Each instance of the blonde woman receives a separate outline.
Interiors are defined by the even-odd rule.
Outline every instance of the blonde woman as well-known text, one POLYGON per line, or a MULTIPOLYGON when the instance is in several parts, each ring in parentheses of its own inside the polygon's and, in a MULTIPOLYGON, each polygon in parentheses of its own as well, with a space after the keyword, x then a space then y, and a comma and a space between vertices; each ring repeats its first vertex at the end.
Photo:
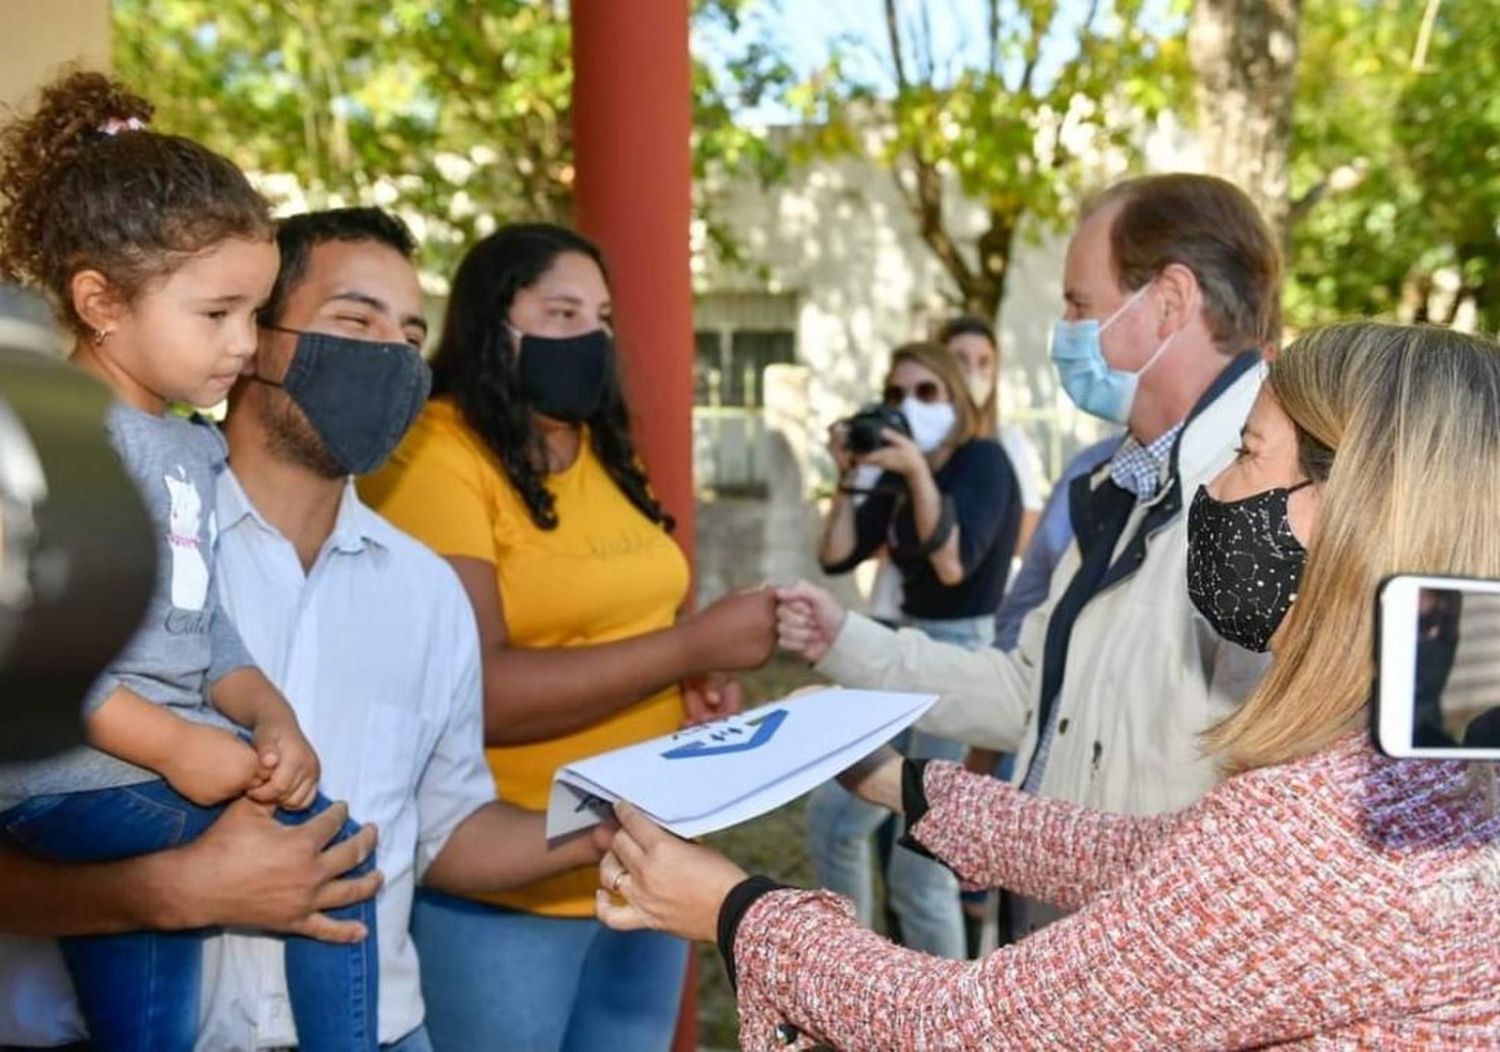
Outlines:
POLYGON ((1015 473, 1000 445, 985 435, 984 424, 967 391, 965 378, 957 360, 938 344, 918 342, 899 346, 893 353, 882 396, 884 408, 899 413, 908 425, 907 433, 886 427, 875 449, 851 448, 849 429, 841 424, 831 429, 829 447, 842 479, 826 521, 818 558, 827 574, 846 573, 885 547, 903 580, 903 620, 933 637, 970 645, 988 645, 993 633, 993 614, 1002 596, 1022 511, 1015 473), (882 472, 859 505, 857 477, 873 469, 882 472))
MULTIPOLYGON (((1268 640, 1276 660, 1246 704, 1203 738, 1231 777, 1189 810, 1147 818, 1111 815, 1028 795, 954 766, 872 758, 844 778, 862 797, 906 813, 912 841, 976 885, 1003 886, 1077 912, 1034 936, 969 965, 898 950, 853 923, 848 905, 831 895, 776 888, 706 849, 675 840, 623 806, 624 827, 601 864, 600 916, 611 926, 660 928, 719 943, 736 978, 744 1048, 807 1047, 816 1039, 843 1049, 1402 1047, 1469 1049, 1500 1046, 1500 839, 1491 772, 1462 762, 1394 761, 1375 753, 1366 730, 1373 675, 1373 595, 1381 578, 1396 571, 1500 576, 1500 349, 1490 341, 1436 329, 1359 323, 1320 330, 1298 341, 1272 364, 1235 461, 1193 500, 1188 574, 1195 604, 1222 635, 1247 646, 1268 640)), ((783 637, 837 632, 797 606, 790 590, 783 637)))

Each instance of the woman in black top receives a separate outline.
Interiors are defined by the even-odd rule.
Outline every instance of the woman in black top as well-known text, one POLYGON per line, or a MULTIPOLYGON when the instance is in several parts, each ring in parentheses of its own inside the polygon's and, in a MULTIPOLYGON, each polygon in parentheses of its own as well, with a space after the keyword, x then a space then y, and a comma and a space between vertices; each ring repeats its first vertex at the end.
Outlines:
MULTIPOLYGON (((1002 596, 1023 511, 1017 478, 1000 444, 981 436, 982 425, 955 357, 937 344, 913 343, 895 350, 884 393, 884 408, 900 410, 910 427, 911 437, 889 428, 882 432, 886 445, 860 456, 850 451, 848 425, 835 425, 829 445, 840 470, 840 486, 827 519, 819 557, 826 573, 845 573, 886 547, 903 583, 903 622, 933 637, 971 647, 986 647, 993 639, 993 616, 1002 596)), ((873 921, 870 839, 887 814, 830 783, 813 793, 808 812, 809 849, 821 884, 854 900, 863 923, 873 921)), ((952 958, 965 957, 965 940, 956 879, 945 867, 903 849, 892 852, 886 879, 889 906, 899 922, 901 941, 916 950, 952 958)), ((930 758, 959 759, 964 751, 960 744, 914 732, 902 751, 930 758)))
POLYGON ((936 344, 912 343, 895 350, 883 397, 886 407, 901 410, 913 430, 910 438, 890 428, 883 433, 888 444, 861 457, 849 451, 846 425, 835 425, 829 447, 840 469, 841 483, 826 522, 819 558, 827 574, 845 573, 886 546, 901 575, 904 593, 902 611, 906 622, 934 637, 973 646, 991 642, 993 615, 1002 597, 1023 510, 1016 476, 1000 444, 981 436, 983 426, 966 393, 963 376, 953 356, 936 344), (870 490, 862 494, 851 485, 861 466, 882 470, 870 490))

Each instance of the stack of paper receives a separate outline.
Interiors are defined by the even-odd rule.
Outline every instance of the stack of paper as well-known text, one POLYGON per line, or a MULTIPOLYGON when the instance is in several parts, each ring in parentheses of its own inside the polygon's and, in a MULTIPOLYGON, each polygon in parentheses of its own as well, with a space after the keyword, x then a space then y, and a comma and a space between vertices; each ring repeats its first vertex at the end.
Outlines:
POLYGON ((780 807, 855 764, 915 722, 937 700, 937 696, 833 688, 774 703, 735 716, 569 764, 556 772, 548 807, 547 836, 560 837, 597 824, 615 801, 628 800, 661 825, 686 838, 725 829, 780 807))

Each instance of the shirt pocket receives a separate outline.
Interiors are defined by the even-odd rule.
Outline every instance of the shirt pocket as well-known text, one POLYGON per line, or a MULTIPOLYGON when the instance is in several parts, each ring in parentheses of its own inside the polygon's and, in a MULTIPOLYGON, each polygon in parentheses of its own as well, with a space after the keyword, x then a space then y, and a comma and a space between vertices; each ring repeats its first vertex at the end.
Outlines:
POLYGON ((361 737, 359 776, 353 818, 362 823, 374 822, 381 828, 383 840, 387 830, 394 830, 397 818, 405 808, 415 806, 418 765, 428 738, 428 724, 414 708, 374 702, 366 711, 364 732, 361 737))

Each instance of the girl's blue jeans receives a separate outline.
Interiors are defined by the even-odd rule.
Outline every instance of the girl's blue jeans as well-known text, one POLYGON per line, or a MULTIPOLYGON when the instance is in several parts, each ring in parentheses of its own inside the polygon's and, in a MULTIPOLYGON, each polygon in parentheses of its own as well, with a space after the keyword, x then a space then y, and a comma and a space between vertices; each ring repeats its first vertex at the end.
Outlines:
MULTIPOLYGON (((114 1052, 192 1052, 197 1030, 203 933, 199 932, 147 932, 67 938, 59 940, 95 1048, 114 1052)), ((0 815, 0 835, 33 855, 68 862, 108 861, 161 851, 194 841, 221 815, 224 806, 201 807, 184 798, 161 779, 122 787, 30 798, 0 815)), ((285 965, 290 998, 302 1052, 368 1052, 377 1048, 378 966, 374 901, 328 911, 332 917, 362 921, 369 933, 360 944, 336 945, 294 935, 285 938, 285 965)), ((298 826, 330 805, 321 794, 307 811, 277 811, 281 824, 298 826)), ((336 840, 356 834, 358 826, 348 821, 336 840)), ((367 858, 351 875, 368 872, 375 862, 367 858)))

